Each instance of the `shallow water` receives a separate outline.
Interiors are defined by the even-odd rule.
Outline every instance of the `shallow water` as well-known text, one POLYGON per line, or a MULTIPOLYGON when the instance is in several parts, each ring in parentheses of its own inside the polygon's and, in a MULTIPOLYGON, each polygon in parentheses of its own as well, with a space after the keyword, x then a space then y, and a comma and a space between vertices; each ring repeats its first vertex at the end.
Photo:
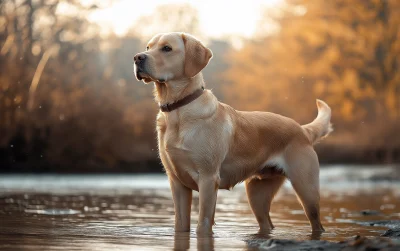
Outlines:
POLYGON ((216 212, 216 224, 213 238, 197 238, 195 232, 198 213, 198 193, 195 192, 192 208, 192 231, 187 234, 174 234, 173 227, 174 219, 173 204, 165 175, 119 176, 21 176, 0 176, 0 249, 49 250, 65 249, 70 250, 156 250, 164 249, 239 250, 253 250, 247 244, 249 240, 270 238, 303 240, 314 239, 340 241, 359 234, 367 237, 378 236, 388 228, 360 225, 364 222, 378 220, 400 219, 400 182, 370 182, 371 175, 385 173, 388 169, 349 169, 336 167, 321 170, 321 209, 322 221, 326 231, 320 236, 312 236, 308 222, 289 183, 285 185, 274 200, 271 211, 271 218, 276 227, 269 236, 257 234, 257 223, 248 205, 244 188, 241 184, 231 191, 219 191, 216 212), (364 215, 361 210, 376 210, 378 214, 364 215))

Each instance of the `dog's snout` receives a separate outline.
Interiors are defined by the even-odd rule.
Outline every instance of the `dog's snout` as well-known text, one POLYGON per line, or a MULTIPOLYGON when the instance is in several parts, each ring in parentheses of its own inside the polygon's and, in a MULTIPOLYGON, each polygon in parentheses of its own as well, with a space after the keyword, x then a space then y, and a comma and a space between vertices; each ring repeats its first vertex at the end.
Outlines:
POLYGON ((144 53, 139 53, 134 56, 134 61, 136 64, 140 63, 140 62, 145 60, 147 57, 144 53))

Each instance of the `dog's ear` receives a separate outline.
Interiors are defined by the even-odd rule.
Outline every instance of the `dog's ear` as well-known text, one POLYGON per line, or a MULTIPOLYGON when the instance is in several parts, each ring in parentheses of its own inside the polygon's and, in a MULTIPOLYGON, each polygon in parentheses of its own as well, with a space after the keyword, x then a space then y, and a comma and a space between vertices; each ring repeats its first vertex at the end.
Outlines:
POLYGON ((212 53, 210 49, 206 48, 202 43, 190 35, 182 33, 182 37, 185 47, 185 58, 184 67, 185 75, 190 78, 196 75, 207 65, 209 61, 212 57, 212 53))

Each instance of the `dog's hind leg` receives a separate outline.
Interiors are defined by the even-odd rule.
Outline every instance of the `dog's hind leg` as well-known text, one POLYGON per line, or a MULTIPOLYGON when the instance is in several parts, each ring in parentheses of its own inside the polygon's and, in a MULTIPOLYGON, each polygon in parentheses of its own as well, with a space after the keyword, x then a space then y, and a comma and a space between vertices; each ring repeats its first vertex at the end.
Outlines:
POLYGON ((275 195, 278 191, 281 186, 284 182, 286 178, 282 175, 277 175, 272 178, 263 179, 253 178, 246 180, 245 185, 249 203, 254 214, 256 218, 260 228, 260 232, 267 232, 274 228, 269 214, 271 203, 275 195))
POLYGON ((313 232, 322 232, 324 229, 320 221, 320 211, 319 202, 320 198, 319 191, 319 164, 317 155, 312 147, 298 147, 297 148, 291 147, 285 152, 285 159, 287 166, 285 171, 293 187, 311 225, 313 232))

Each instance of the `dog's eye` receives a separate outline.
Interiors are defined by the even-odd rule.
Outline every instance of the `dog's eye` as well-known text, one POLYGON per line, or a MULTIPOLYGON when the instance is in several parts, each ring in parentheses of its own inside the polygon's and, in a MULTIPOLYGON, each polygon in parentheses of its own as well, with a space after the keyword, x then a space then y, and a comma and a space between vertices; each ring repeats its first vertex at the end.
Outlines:
POLYGON ((168 46, 164 46, 164 48, 163 46, 161 50, 165 52, 173 51, 172 50, 172 48, 168 46))
POLYGON ((149 50, 149 46, 148 47, 147 45, 146 50, 149 50))

